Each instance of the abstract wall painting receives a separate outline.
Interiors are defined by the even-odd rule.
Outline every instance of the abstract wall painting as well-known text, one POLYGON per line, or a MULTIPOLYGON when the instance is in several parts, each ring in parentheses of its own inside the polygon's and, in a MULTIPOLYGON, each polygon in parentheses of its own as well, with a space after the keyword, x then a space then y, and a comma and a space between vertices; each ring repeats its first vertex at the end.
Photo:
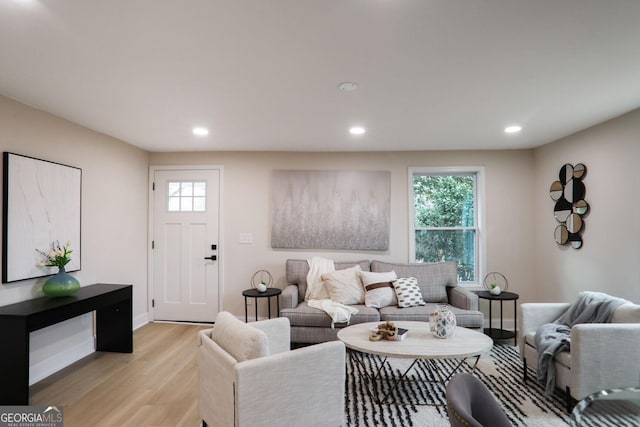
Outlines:
POLYGON ((276 170, 272 172, 271 203, 271 244, 272 248, 307 249, 357 250, 385 251, 389 248, 390 213, 390 171, 326 171, 304 170, 276 170))
POLYGON ((30 157, 4 152, 3 211, 3 233, 2 282, 7 283, 44 276, 58 272, 55 268, 44 268, 37 265, 42 259, 35 249, 46 251, 50 249, 52 242, 59 241, 62 246, 69 240, 72 244, 71 262, 66 266, 66 271, 76 271, 81 269, 81 169, 74 167, 30 157))

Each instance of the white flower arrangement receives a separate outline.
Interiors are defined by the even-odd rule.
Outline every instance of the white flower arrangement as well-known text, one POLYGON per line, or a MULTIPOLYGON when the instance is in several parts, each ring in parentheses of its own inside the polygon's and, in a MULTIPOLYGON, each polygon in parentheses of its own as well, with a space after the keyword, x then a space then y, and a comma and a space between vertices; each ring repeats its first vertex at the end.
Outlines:
POLYGON ((72 260, 70 255, 73 251, 70 249, 71 241, 67 241, 65 245, 61 246, 59 241, 51 242, 51 249, 47 252, 36 249, 37 252, 42 255, 43 259, 38 265, 40 267, 57 267, 62 268, 72 260))

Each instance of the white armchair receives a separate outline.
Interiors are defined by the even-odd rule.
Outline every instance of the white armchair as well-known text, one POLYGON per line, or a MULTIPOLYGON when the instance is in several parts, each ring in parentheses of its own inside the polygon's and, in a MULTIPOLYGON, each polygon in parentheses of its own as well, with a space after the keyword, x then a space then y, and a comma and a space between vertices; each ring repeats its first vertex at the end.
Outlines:
MULTIPOLYGON (((556 371, 556 386, 566 391, 567 409, 570 409, 574 402, 600 390, 623 387, 636 386, 640 385, 640 365, 637 360, 640 350, 640 306, 629 302, 622 305, 616 309, 610 323, 586 323, 574 325, 571 331, 571 349, 557 354, 554 360, 556 371)), ((519 306, 519 323, 521 330, 519 342, 521 359, 523 360, 524 380, 527 381, 527 366, 537 370, 538 356, 534 340, 536 330, 543 324, 552 322, 570 307, 570 303, 524 303, 519 306)))
POLYGON ((342 426, 344 417, 345 347, 342 342, 336 341, 319 344, 290 351, 290 327, 288 318, 278 318, 245 324, 227 312, 218 314, 214 328, 201 331, 198 336, 198 358, 199 410, 204 426, 278 426, 291 425, 342 426))

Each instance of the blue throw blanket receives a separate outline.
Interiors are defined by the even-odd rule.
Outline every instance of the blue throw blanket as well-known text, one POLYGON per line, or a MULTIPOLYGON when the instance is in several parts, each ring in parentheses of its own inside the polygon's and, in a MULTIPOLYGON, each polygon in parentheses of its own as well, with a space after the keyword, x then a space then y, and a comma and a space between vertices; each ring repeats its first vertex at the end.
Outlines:
POLYGON ((553 359, 558 352, 570 350, 571 334, 571 326, 582 323, 608 323, 616 309, 628 301, 598 292, 581 292, 577 300, 558 318, 552 323, 544 324, 537 329, 535 337, 535 344, 538 356, 537 380, 546 383, 546 394, 550 395, 555 388, 556 380, 556 373, 553 359))

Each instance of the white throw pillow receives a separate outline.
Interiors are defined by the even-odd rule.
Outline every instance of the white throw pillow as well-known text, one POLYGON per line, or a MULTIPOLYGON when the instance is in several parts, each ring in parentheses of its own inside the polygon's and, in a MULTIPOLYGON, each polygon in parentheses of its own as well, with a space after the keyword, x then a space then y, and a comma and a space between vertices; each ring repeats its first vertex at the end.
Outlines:
POLYGON ((362 271, 360 273, 365 291, 365 304, 367 307, 380 308, 391 305, 397 305, 397 299, 394 286, 393 286, 392 282, 398 278, 394 271, 381 273, 375 272, 368 272, 362 271))
POLYGON ((217 315, 213 330, 212 338, 215 342, 234 358, 239 362, 269 355, 269 349, 267 335, 263 331, 253 327, 237 319, 231 314, 227 312, 221 312, 217 315))
POLYGON ((330 299, 337 302, 347 305, 360 304, 364 303, 364 289, 360 277, 361 267, 357 265, 353 267, 328 273, 321 275, 330 299))
POLYGON ((413 276, 408 278, 400 278, 393 282, 398 302, 398 306, 402 308, 417 306, 422 306, 426 304, 421 293, 421 291, 417 283, 417 279, 413 276))

